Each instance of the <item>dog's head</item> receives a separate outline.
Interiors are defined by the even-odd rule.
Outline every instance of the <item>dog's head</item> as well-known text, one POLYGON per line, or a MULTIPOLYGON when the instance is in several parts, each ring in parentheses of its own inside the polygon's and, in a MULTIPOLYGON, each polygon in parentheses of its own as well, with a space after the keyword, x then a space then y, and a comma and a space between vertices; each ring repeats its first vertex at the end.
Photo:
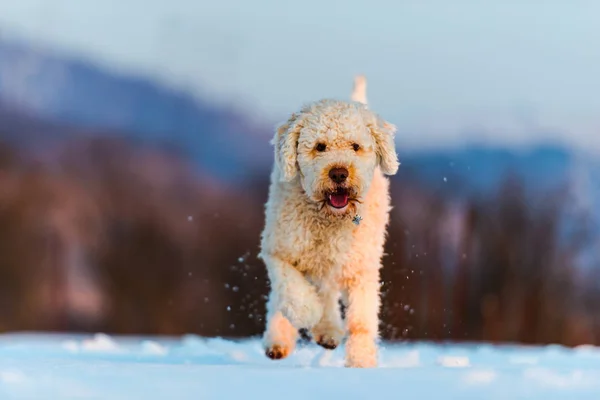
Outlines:
POLYGON ((325 99, 305 106, 297 113, 292 114, 290 118, 277 129, 272 143, 275 148, 275 160, 281 180, 289 182, 298 179, 309 199, 314 202, 322 204, 325 212, 338 215, 356 211, 357 205, 368 191, 376 166, 386 175, 395 175, 399 165, 394 144, 395 127, 382 119, 361 103, 325 99))

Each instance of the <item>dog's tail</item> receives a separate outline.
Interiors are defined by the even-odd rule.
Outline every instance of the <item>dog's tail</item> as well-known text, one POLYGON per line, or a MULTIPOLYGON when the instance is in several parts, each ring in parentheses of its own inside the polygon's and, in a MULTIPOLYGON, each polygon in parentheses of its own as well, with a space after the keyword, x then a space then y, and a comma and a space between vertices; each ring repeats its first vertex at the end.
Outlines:
POLYGON ((354 85, 351 97, 352 100, 358 102, 362 103, 366 105, 368 104, 366 95, 367 81, 365 75, 356 75, 354 81, 354 85))

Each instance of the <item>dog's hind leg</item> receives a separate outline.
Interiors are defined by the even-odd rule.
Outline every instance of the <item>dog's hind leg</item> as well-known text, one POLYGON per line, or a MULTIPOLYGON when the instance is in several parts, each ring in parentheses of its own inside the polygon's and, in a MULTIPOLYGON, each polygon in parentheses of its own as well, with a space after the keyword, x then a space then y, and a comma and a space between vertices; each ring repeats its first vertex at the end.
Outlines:
POLYGON ((339 303, 340 295, 340 289, 336 286, 329 285, 320 288, 319 292, 323 305, 323 315, 320 321, 312 330, 312 335, 317 344, 327 349, 334 349, 339 345, 343 338, 344 334, 344 330, 339 303))

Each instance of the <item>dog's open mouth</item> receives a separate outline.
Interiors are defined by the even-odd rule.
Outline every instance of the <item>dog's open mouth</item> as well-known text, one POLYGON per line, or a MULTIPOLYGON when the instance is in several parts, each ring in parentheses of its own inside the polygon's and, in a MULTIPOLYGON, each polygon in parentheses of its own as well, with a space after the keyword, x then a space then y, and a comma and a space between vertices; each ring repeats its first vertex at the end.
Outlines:
POLYGON ((335 208, 341 209, 348 205, 349 199, 349 193, 347 189, 340 188, 333 192, 332 192, 327 195, 327 203, 331 206, 335 208))

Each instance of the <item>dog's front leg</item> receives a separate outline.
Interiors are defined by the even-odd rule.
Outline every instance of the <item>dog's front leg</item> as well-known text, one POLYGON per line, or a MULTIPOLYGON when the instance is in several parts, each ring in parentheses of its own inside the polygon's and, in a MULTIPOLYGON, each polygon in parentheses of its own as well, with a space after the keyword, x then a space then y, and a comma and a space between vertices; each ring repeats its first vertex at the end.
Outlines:
POLYGON ((358 273, 346 280, 347 300, 346 320, 348 333, 348 339, 346 345, 346 367, 375 367, 377 363, 377 347, 380 301, 380 295, 379 275, 378 271, 366 271, 362 273, 358 273))
POLYGON ((281 359, 286 357, 294 350, 298 335, 298 331, 287 318, 283 316, 282 312, 278 309, 276 297, 272 291, 267 304, 266 329, 263 338, 263 343, 266 356, 272 359, 281 359))
POLYGON ((266 265, 271 286, 267 308, 266 331, 264 337, 264 343, 267 356, 274 359, 286 357, 294 348, 298 330, 303 328, 310 329, 320 321, 323 312, 323 308, 315 287, 296 269, 290 264, 276 257, 263 255, 262 257, 266 265))

